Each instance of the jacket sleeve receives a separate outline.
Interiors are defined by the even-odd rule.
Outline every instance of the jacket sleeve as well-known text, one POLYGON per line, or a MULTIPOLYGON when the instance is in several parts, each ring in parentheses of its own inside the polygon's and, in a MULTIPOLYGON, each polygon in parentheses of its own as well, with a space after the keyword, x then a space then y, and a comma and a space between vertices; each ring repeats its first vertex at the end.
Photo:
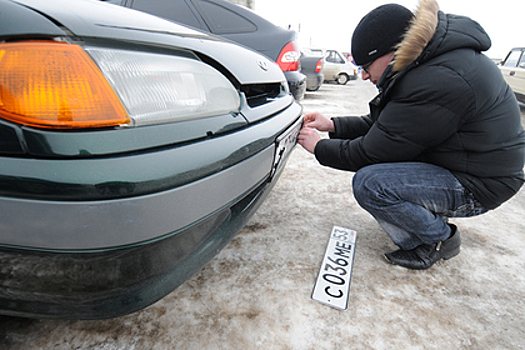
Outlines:
MULTIPOLYGON (((425 151, 439 144, 451 137, 457 137, 457 132, 463 122, 463 116, 472 112, 470 103, 466 104, 462 101, 473 99, 468 86, 460 79, 452 73, 443 70, 441 75, 432 74, 433 79, 426 79, 424 74, 418 75, 416 81, 405 76, 406 85, 398 86, 396 93, 392 95, 373 123, 364 135, 348 139, 324 139, 317 143, 314 153, 320 164, 340 169, 354 171, 368 165, 387 162, 412 161, 419 160, 425 151)), ((360 124, 356 121, 351 121, 347 120, 336 129, 336 135, 355 136, 348 129, 356 124, 360 124)))
POLYGON ((329 133, 329 137, 333 139, 354 139, 358 137, 366 134, 369 130, 373 123, 372 118, 371 120, 370 115, 359 117, 336 117, 332 118, 334 125, 335 130, 333 133, 329 133))
MULTIPOLYGON (((374 123, 369 115, 364 116, 338 117, 333 118, 335 132, 329 134, 330 140, 321 140, 317 145, 314 151, 317 160, 323 165, 343 170, 353 170, 355 171, 349 156, 351 147, 350 144, 353 140, 361 138, 368 133, 374 123)), ((353 158, 358 157, 353 150, 353 158)))

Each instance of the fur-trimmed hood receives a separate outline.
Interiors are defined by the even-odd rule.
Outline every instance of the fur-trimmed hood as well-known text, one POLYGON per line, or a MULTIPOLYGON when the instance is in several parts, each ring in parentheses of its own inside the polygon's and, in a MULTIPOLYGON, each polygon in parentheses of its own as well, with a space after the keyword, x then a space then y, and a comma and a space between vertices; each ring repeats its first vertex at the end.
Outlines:
POLYGON ((471 48, 477 51, 484 51, 490 48, 491 44, 490 38, 481 26, 476 22, 467 17, 452 15, 446 15, 440 11, 437 0, 420 0, 418 7, 414 13, 414 17, 410 25, 401 42, 396 46, 395 58, 391 64, 393 72, 399 72, 406 68, 416 61, 420 64, 432 57, 454 49, 463 48, 471 48))

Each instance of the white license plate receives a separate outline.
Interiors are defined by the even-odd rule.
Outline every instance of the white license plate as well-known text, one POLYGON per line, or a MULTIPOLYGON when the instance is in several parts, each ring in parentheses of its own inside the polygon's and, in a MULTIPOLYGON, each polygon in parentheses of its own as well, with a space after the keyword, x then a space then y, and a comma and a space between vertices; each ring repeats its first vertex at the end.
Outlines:
POLYGON ((357 233, 353 230, 337 226, 334 226, 331 233, 330 237, 312 295, 312 299, 319 302, 341 310, 346 310, 348 307, 349 294, 357 233))
POLYGON ((276 150, 274 158, 274 161, 271 178, 276 173, 285 162, 287 158, 290 154, 297 142, 297 138, 302 126, 303 118, 301 117, 290 127, 277 138, 276 143, 276 150))

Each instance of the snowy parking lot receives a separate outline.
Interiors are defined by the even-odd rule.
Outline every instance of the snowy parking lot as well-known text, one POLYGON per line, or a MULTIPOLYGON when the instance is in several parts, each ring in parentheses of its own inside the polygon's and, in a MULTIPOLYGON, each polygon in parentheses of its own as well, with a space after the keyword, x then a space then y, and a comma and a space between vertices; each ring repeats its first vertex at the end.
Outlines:
MULTIPOLYGON (((351 187, 352 174, 320 166, 311 155, 298 146, 291 155, 283 174, 270 196, 247 225, 215 258, 183 285, 163 299, 146 309, 121 318, 94 321, 32 320, 0 316, 0 350, 61 349, 95 350, 252 349, 278 350, 361 349, 523 349, 525 344, 525 189, 497 210, 475 218, 451 220, 459 227, 463 241, 461 254, 452 260, 439 262, 427 271, 412 271, 387 264, 381 254, 395 248, 381 228, 354 200, 351 187), (358 231, 348 311, 341 311, 311 300, 311 295, 331 230, 335 224, 358 231)), ((367 103, 375 94, 375 88, 370 83, 357 80, 344 85, 324 84, 319 91, 307 94, 302 104, 306 113, 318 110, 328 116, 367 114, 367 103)))

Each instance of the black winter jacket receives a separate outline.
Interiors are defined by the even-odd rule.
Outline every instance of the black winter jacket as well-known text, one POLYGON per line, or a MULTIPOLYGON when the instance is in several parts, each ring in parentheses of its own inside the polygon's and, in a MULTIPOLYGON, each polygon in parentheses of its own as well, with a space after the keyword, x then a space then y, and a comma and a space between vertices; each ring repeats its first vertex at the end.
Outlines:
POLYGON ((370 102, 370 115, 361 117, 346 117, 334 118, 335 132, 330 134, 330 140, 323 139, 316 145, 315 156, 321 164, 340 169, 354 171, 371 164, 390 162, 421 161, 437 165, 450 170, 467 189, 488 209, 493 209, 514 195, 524 182, 525 134, 521 125, 520 110, 514 95, 496 65, 480 52, 488 49, 491 44, 488 36, 479 24, 469 18, 445 14, 438 10, 436 0, 422 0, 415 14, 415 19, 402 42, 397 48, 394 61, 384 73, 378 85, 380 94, 370 102), (435 20, 434 30, 424 34, 430 12, 435 20), (428 41, 421 45, 413 41, 414 33, 428 36, 428 41))

